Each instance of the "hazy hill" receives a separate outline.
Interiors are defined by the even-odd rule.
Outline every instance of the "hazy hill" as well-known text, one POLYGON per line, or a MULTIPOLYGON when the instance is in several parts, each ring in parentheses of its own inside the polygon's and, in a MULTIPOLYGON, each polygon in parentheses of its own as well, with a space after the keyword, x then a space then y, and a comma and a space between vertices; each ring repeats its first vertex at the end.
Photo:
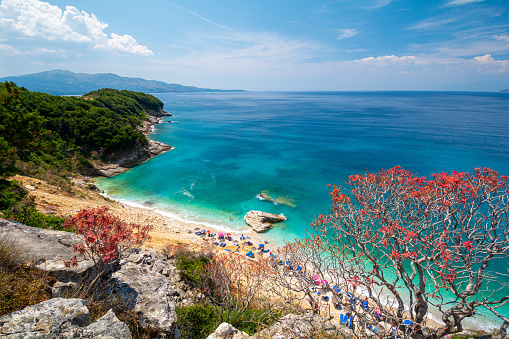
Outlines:
POLYGON ((505 90, 500 91, 500 93, 509 93, 509 89, 505 89, 505 90))
POLYGON ((110 73, 89 74, 85 73, 75 73, 64 70, 53 70, 44 72, 0 78, 0 82, 11 81, 32 91, 37 91, 55 95, 76 94, 81 95, 102 88, 111 88, 121 90, 128 90, 149 93, 191 92, 214 92, 223 90, 201 88, 190 86, 185 86, 178 84, 169 84, 161 81, 149 80, 138 78, 123 77, 110 73))

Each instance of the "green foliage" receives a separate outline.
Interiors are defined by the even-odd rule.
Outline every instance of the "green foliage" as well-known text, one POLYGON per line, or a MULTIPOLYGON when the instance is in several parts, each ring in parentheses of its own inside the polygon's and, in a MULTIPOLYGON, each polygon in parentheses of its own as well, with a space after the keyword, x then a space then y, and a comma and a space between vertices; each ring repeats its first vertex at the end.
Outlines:
POLYGON ((260 326, 269 326, 281 316, 272 311, 256 308, 250 308, 242 312, 231 314, 229 318, 226 317, 227 312, 218 306, 199 304, 197 305, 177 308, 178 327, 181 333, 181 338, 188 338, 199 339, 206 338, 210 333, 214 332, 219 325, 223 322, 227 322, 239 330, 247 333, 253 335, 260 330, 260 326), (270 312, 274 316, 266 317, 270 312))
POLYGON ((22 199, 28 194, 17 182, 13 181, 9 181, 4 179, 0 179, 0 211, 2 211, 10 209, 18 203, 22 199))
POLYGON ((90 166, 87 159, 98 156, 108 158, 118 152, 147 145, 146 137, 137 129, 147 117, 146 112, 152 110, 157 111, 162 109, 163 103, 153 96, 142 93, 104 89, 89 93, 82 97, 56 96, 38 92, 31 92, 23 88, 19 88, 13 83, 0 84, 0 176, 13 174, 13 165, 16 160, 26 163, 31 162, 48 171, 56 173, 66 171, 74 172, 90 166))
POLYGON ((60 217, 56 216, 47 215, 36 210, 35 206, 31 203, 27 203, 27 200, 23 200, 11 209, 4 212, 4 217, 11 220, 17 221, 26 225, 39 228, 56 230, 63 231, 73 231, 73 228, 67 228, 64 226, 65 218, 60 217))
POLYGON ((179 329, 181 334, 181 338, 187 338, 200 339, 205 338, 217 328, 221 323, 220 310, 217 310, 216 307, 209 305, 192 305, 194 306, 176 308, 178 321, 177 326, 179 329))
POLYGON ((181 245, 168 245, 165 250, 167 253, 171 254, 175 257, 177 264, 177 269, 179 270, 181 278, 195 287, 200 287, 203 289, 211 287, 212 282, 211 282, 209 273, 207 270, 207 265, 210 261, 212 257, 212 253, 208 252, 193 252, 181 245))

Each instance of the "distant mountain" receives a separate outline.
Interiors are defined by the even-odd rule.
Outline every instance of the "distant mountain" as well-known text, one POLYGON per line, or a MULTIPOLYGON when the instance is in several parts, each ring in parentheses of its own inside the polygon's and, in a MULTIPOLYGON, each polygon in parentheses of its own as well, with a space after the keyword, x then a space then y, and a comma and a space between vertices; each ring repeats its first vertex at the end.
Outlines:
POLYGON ((505 89, 505 90, 500 91, 500 93, 509 93, 509 89, 505 89))
POLYGON ((112 73, 100 73, 96 74, 76 73, 64 70, 52 70, 38 73, 0 78, 0 82, 9 81, 13 81, 18 85, 26 88, 31 91, 36 91, 56 95, 78 95, 87 93, 102 88, 111 88, 121 90, 128 90, 149 93, 190 92, 219 92, 224 90, 200 88, 192 86, 185 86, 178 84, 169 84, 161 81, 149 80, 138 78, 123 77, 112 73))

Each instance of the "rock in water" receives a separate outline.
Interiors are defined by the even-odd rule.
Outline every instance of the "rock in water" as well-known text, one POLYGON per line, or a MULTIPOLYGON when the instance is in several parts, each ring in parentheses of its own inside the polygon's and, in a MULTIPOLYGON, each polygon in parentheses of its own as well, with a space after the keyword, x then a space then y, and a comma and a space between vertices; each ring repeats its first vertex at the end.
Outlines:
POLYGON ((245 215, 244 219, 247 224, 252 227, 254 231, 259 233, 264 232, 274 225, 271 224, 286 220, 285 216, 259 211, 255 211, 251 210, 245 215))

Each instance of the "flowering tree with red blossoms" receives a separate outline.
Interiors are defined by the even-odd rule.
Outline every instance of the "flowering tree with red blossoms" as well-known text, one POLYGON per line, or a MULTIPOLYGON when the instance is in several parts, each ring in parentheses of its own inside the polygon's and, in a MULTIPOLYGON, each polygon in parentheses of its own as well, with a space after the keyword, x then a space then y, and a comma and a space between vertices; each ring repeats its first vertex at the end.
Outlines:
MULTIPOLYGON (((68 228, 74 227, 75 231, 84 241, 73 245, 73 252, 80 254, 83 259, 93 260, 96 273, 91 282, 81 287, 85 295, 89 293, 91 289, 99 279, 107 273, 112 265, 118 261, 121 255, 125 257, 132 253, 135 248, 143 244, 149 237, 148 233, 152 227, 150 226, 142 226, 133 223, 127 224, 116 217, 108 213, 108 206, 101 206, 103 207, 88 210, 84 209, 77 214, 67 219, 64 225, 68 228)), ((65 262, 66 267, 77 266, 80 260, 76 256, 65 262)))
MULTIPOLYGON (((493 267, 495 261, 509 263, 509 228, 508 223, 509 199, 508 178, 488 168, 475 169, 475 173, 443 173, 432 175, 431 179, 420 177, 399 167, 388 170, 349 177, 350 193, 337 186, 329 187, 332 203, 328 214, 318 216, 311 225, 314 231, 306 241, 300 240, 288 246, 308 249, 309 253, 321 253, 312 265, 315 273, 342 284, 347 291, 362 293, 369 303, 369 315, 357 309, 359 324, 369 322, 373 310, 380 310, 376 321, 382 320, 409 336, 420 338, 430 333, 423 333, 429 311, 438 312, 444 325, 434 331, 433 335, 439 337, 463 331, 463 320, 476 315, 480 308, 487 309, 503 321, 501 336, 505 336, 509 316, 498 310, 509 301, 508 270, 502 271, 493 267), (412 326, 405 325, 403 319, 411 320, 412 326)), ((357 335, 362 336, 363 326, 356 326, 357 335)), ((384 331, 379 331, 378 336, 384 336, 384 331)))

